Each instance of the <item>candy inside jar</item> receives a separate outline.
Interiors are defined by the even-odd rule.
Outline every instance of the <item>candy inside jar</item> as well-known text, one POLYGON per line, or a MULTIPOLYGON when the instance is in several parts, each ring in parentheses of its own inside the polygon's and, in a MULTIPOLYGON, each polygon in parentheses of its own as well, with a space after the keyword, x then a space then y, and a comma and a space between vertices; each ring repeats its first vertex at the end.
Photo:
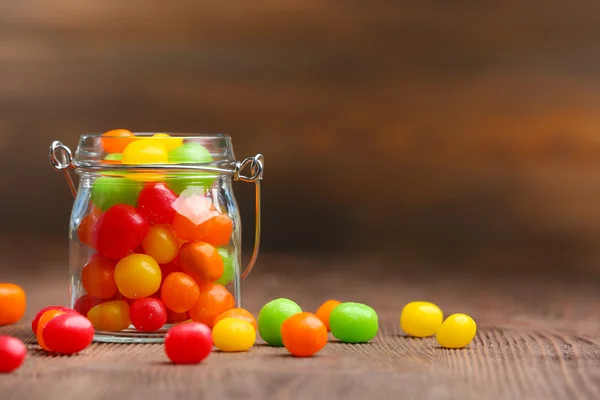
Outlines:
MULTIPOLYGON (((117 342, 149 342, 162 341, 167 330, 175 324, 196 321, 212 327, 216 318, 224 312, 241 306, 240 288, 241 272, 241 226, 238 208, 231 185, 234 180, 254 181, 259 189, 262 176, 262 155, 239 163, 235 161, 229 135, 221 135, 180 137, 165 134, 136 135, 124 130, 115 130, 102 135, 82 135, 73 163, 80 180, 70 222, 70 306, 89 318, 95 329, 95 340, 117 342), (244 176, 240 173, 245 165, 251 165, 251 177, 244 176)), ((66 160, 61 160, 56 151, 65 145, 55 143, 50 158, 56 168, 67 170, 66 160)), ((248 267, 252 268, 258 249, 260 196, 257 190, 257 234, 254 254, 248 267)))

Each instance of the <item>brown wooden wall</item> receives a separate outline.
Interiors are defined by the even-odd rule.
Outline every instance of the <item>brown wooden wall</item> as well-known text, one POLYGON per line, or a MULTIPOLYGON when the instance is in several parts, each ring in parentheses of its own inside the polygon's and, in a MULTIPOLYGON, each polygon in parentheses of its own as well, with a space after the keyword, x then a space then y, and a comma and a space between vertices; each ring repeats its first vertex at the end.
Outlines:
MULTIPOLYGON (((413 261, 498 268, 579 269, 597 268, 600 256, 600 8, 595 1, 454 2, 350 1, 213 1, 21 0, 0 2, 0 148, 2 164, 2 217, 10 234, 65 235, 71 198, 62 177, 46 166, 47 145, 55 138, 75 147, 78 134, 122 127, 137 131, 224 132, 232 134, 239 159, 260 151, 266 155, 264 245, 270 251, 370 251, 396 257, 400 266, 413 261)), ((252 212, 250 187, 238 186, 246 217, 252 212)))

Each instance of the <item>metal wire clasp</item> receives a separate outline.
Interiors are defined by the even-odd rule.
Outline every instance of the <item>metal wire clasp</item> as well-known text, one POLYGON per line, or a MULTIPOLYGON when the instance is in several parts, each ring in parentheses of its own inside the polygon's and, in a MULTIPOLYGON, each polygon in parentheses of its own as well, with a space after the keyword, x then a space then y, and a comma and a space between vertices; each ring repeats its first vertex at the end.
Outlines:
POLYGON ((68 170, 73 168, 73 158, 71 150, 60 141, 54 141, 51 145, 49 151, 49 160, 52 167, 58 171, 62 171, 66 178, 68 185, 73 197, 76 197, 77 192, 72 178, 68 170))

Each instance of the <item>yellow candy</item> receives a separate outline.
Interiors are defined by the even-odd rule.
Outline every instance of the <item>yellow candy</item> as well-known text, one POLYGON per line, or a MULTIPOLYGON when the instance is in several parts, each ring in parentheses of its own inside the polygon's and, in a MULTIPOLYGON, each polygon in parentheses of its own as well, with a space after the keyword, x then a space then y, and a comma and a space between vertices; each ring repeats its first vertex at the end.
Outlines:
POLYGON ((124 149, 122 156, 122 164, 143 164, 168 163, 168 150, 166 146, 158 141, 147 138, 133 141, 124 149))
POLYGON ((476 333, 476 323, 471 317, 465 314, 452 314, 442 324, 438 330, 436 336, 437 341, 442 347, 454 349, 463 348, 467 346, 473 339, 476 333))
POLYGON ((213 344, 220 350, 226 352, 240 352, 249 350, 254 345, 256 338, 256 330, 250 322, 237 318, 224 318, 215 325, 212 332, 213 344))
POLYGON ((400 324, 403 331, 410 336, 419 337, 428 337, 434 335, 441 324, 443 320, 443 314, 440 308, 433 303, 421 301, 415 301, 407 304, 403 309, 400 318, 400 324))
POLYGON ((125 301, 119 300, 115 300, 99 304, 90 309, 87 316, 96 330, 113 332, 117 332, 128 328, 131 323, 129 312, 129 306, 125 301))
POLYGON ((165 133, 157 133, 152 136, 152 138, 156 138, 155 140, 162 144, 166 147, 168 151, 170 151, 182 145, 183 145, 183 138, 173 137, 165 133))
POLYGON ((114 276, 115 282, 120 293, 124 296, 130 299, 137 299, 150 296, 157 292, 161 283, 161 269, 157 262, 151 256, 144 254, 132 254, 120 260, 115 267, 114 276))

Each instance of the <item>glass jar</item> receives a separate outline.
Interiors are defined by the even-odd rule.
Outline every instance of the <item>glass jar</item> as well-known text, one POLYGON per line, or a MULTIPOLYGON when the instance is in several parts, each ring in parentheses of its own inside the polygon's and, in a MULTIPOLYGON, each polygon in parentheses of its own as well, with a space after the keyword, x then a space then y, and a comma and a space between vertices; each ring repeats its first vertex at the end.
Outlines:
POLYGON ((263 169, 263 156, 259 155, 236 162, 229 135, 202 135, 132 134, 111 136, 92 134, 81 136, 74 158, 68 147, 55 141, 50 148, 50 161, 54 168, 64 172, 75 199, 70 220, 70 279, 69 306, 88 317, 95 327, 95 340, 107 342, 161 342, 167 330, 174 324, 192 320, 212 327, 215 318, 224 311, 241 305, 240 282, 254 265, 258 252, 260 232, 260 185, 263 169), (246 269, 241 272, 241 221, 232 186, 236 179, 256 184, 256 226, 254 251, 246 269), (79 176, 79 185, 76 191, 69 169, 74 169, 79 176), (251 175, 242 175, 247 166, 251 175))

